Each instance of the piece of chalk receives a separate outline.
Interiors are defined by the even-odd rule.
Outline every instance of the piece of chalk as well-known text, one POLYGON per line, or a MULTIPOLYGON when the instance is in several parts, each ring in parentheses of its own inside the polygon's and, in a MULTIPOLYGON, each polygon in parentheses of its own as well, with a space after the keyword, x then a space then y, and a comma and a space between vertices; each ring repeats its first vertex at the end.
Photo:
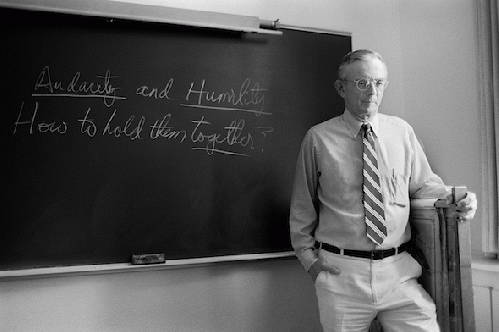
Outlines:
POLYGON ((158 264, 164 263, 165 261, 165 257, 163 253, 159 253, 161 254, 136 254, 132 255, 132 264, 137 265, 158 264))

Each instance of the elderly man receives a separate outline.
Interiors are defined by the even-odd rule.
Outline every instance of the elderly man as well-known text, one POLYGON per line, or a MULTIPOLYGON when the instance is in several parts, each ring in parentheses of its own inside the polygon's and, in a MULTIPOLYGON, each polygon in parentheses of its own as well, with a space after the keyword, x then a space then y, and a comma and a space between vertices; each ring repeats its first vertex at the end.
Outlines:
MULTIPOLYGON (((406 250, 411 236, 409 222, 410 198, 445 198, 451 191, 432 170, 411 126, 400 118, 377 113, 384 91, 388 84, 386 64, 378 53, 368 50, 357 50, 346 55, 339 66, 335 89, 345 101, 345 110, 343 114, 315 126, 309 130, 303 141, 297 163, 290 213, 291 240, 297 256, 315 283, 321 321, 324 331, 367 331, 376 315, 386 331, 439 331, 435 306, 431 298, 417 281, 421 273, 421 267, 406 250)), ((476 194, 469 192, 459 204, 459 219, 466 220, 473 218, 477 207, 476 194)))

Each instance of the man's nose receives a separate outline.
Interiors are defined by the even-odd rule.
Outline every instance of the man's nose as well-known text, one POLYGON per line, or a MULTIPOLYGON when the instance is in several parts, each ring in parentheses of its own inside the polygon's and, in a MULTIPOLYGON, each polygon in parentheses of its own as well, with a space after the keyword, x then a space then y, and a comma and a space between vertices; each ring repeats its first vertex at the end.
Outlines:
POLYGON ((369 93, 371 95, 375 94, 376 96, 378 93, 378 89, 376 87, 376 82, 370 80, 367 86, 367 93, 369 93))
POLYGON ((375 82, 371 81, 370 81, 368 85, 367 93, 368 92, 370 94, 377 94, 378 92, 378 91, 375 85, 375 82))

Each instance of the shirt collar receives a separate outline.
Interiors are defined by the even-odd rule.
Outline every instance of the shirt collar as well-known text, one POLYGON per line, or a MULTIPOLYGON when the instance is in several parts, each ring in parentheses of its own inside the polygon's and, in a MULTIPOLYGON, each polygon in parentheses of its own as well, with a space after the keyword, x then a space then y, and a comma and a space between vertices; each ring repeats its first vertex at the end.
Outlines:
POLYGON ((379 126, 378 115, 376 114, 370 121, 364 122, 357 120, 351 113, 351 112, 346 109, 343 115, 344 122, 345 120, 346 125, 350 132, 353 139, 354 138, 355 139, 359 133, 361 129, 361 126, 365 123, 369 123, 375 136, 378 137, 379 130, 379 126))

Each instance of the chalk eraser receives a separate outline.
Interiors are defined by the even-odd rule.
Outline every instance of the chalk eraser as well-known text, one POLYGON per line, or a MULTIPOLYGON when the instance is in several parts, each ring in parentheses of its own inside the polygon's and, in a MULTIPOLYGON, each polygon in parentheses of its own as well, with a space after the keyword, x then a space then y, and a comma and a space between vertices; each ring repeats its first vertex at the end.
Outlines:
POLYGON ((165 257, 163 253, 159 253, 161 254, 136 254, 132 255, 132 264, 137 265, 158 264, 164 263, 165 261, 165 257))

